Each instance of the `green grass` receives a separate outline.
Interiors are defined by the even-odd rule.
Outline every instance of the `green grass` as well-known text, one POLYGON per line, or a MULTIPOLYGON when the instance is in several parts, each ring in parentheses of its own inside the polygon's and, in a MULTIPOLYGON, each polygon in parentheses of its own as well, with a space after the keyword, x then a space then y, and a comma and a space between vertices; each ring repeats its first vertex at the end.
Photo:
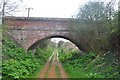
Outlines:
MULTIPOLYGON (((37 76, 37 75, 41 69, 42 69, 44 64, 45 64, 49 57, 53 52, 53 47, 51 50, 50 46, 47 50, 42 50, 38 48, 37 49, 35 54, 34 54, 30 51, 27 53, 21 48, 16 45, 11 39, 5 36, 3 36, 2 39, 3 43, 2 48, 2 71, 3 77, 4 79, 13 78, 29 78, 37 76)), ((90 52, 86 53, 82 56, 77 56, 80 54, 75 51, 74 51, 63 54, 65 53, 59 54, 59 58, 62 63, 65 70, 70 78, 115 78, 119 77, 117 62, 116 53, 111 51, 105 55, 102 55, 98 57, 97 53, 93 52, 90 52)), ((57 51, 60 52, 60 51, 61 50, 57 51)), ((56 73, 59 74, 59 72, 56 73)), ((1 68, 0 70, 1 72, 1 68)))
POLYGON ((87 78, 86 73, 85 71, 81 69, 82 70, 79 69, 77 70, 67 71, 69 79, 70 78, 87 78))
POLYGON ((39 67, 37 71, 31 76, 28 78, 35 78, 39 76, 39 74, 44 67, 44 65, 39 65, 39 67))
POLYGON ((118 66, 116 65, 115 66, 115 62, 117 64, 116 59, 115 55, 114 57, 115 52, 113 55, 113 52, 111 52, 106 55, 102 55, 98 57, 97 58, 98 54, 97 56, 96 53, 91 52, 89 53, 84 53, 86 54, 79 57, 79 58, 77 57, 76 59, 72 58, 74 56, 74 54, 72 54, 72 57, 68 57, 68 58, 66 56, 70 54, 68 54, 60 55, 62 60, 62 62, 63 66, 69 77, 70 78, 118 78, 119 76, 118 70, 118 66), (67 58, 62 58, 63 57, 65 57, 67 58))
POLYGON ((49 56, 51 53, 52 52, 51 49, 46 50, 42 50, 38 48, 37 51, 39 51, 34 54, 33 55, 32 51, 28 51, 28 53, 25 52, 22 48, 18 47, 17 46, 11 39, 5 36, 3 36, 2 41, 3 41, 2 50, 3 48, 2 53, 2 57, 3 55, 2 62, 2 75, 3 79, 12 78, 29 78, 33 77, 35 78, 36 76, 43 67, 43 66, 46 62, 47 59, 48 61, 49 56))

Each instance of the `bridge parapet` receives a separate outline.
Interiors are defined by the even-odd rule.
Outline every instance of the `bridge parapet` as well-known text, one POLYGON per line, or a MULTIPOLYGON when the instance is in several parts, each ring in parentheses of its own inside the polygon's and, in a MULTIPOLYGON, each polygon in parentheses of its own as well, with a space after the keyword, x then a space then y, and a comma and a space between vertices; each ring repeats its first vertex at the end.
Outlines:
POLYGON ((6 17, 5 20, 5 24, 9 31, 13 36, 16 41, 20 44, 21 44, 24 49, 26 50, 31 49, 29 48, 33 46, 31 45, 33 45, 37 42, 47 37, 47 38, 50 37, 55 37, 60 36, 58 37, 63 37, 70 40, 71 41, 76 45, 77 45, 79 49, 84 50, 86 50, 83 45, 79 44, 82 42, 77 38, 77 35, 75 34, 79 34, 75 31, 73 31, 69 29, 69 25, 72 20, 72 22, 76 21, 76 19, 66 18, 37 18, 31 17, 33 18, 19 17, 6 17))

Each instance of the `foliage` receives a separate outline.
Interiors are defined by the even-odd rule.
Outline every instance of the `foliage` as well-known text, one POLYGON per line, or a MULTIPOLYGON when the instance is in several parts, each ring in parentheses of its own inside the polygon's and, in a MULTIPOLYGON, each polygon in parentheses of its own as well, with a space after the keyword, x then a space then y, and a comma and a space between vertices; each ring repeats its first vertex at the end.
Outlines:
MULTIPOLYGON (((84 53, 79 53, 75 51, 72 51, 67 53, 61 52, 59 49, 58 52, 60 53, 59 56, 60 61, 62 62, 65 69, 70 77, 77 78, 117 78, 119 77, 118 68, 119 68, 118 63, 118 58, 117 49, 120 50, 118 47, 119 47, 118 40, 117 40, 120 35, 120 33, 118 30, 118 11, 114 11, 114 9, 111 15, 106 9, 107 6, 103 3, 99 2, 90 2, 83 6, 82 7, 78 13, 76 22, 71 22, 71 26, 75 26, 70 28, 71 29, 76 30, 78 34, 77 38, 81 40, 82 39, 83 44, 86 44, 85 47, 89 46, 91 51, 92 52, 84 53)), ((14 78, 24 78, 32 76, 38 72, 42 67, 42 66, 46 61, 51 54, 53 50, 54 49, 49 48, 48 50, 38 48, 41 46, 37 47, 35 54, 32 53, 32 51, 25 52, 24 50, 20 48, 10 39, 4 36, 3 35, 2 42, 3 42, 2 49, 2 54, 3 64, 2 62, 3 79, 14 78)), ((59 48, 61 44, 60 42, 59 46, 59 48)), ((47 44, 42 43, 45 45, 47 44)))
POLYGON ((111 10, 110 12, 107 7, 109 7, 102 2, 88 2, 88 3, 80 7, 80 8, 76 17, 78 19, 74 22, 70 22, 70 28, 71 30, 75 30, 78 34, 78 36, 77 36, 80 41, 82 41, 82 45, 83 43, 84 47, 87 47, 88 49, 88 51, 96 51, 100 53, 101 52, 106 52, 110 50, 112 46, 112 50, 114 48, 116 48, 118 41, 114 39, 118 39, 119 35, 120 35, 118 31, 118 11, 115 11, 113 7, 112 9, 112 13, 110 14, 111 10))
POLYGON ((73 77, 72 75, 74 74, 78 74, 78 76, 76 75, 73 76, 79 77, 83 78, 81 77, 87 78, 85 77, 92 78, 118 78, 119 76, 118 67, 119 69, 118 62, 118 50, 120 50, 120 47, 118 39, 120 35, 120 33, 118 30, 118 11, 114 9, 114 6, 116 5, 109 3, 105 4, 102 2, 88 2, 88 3, 80 7, 80 8, 76 17, 78 19, 74 22, 70 22, 70 28, 71 30, 75 30, 78 34, 78 39, 83 42, 82 43, 85 47, 89 48, 91 48, 87 50, 92 52, 86 53, 85 54, 75 60, 73 59, 74 60, 67 59, 67 53, 66 55, 62 55, 62 57, 66 57, 63 61, 61 57, 61 59, 67 72, 69 73, 69 75, 73 77), (80 71, 85 75, 80 74, 79 70, 80 71))
POLYGON ((58 48, 59 58, 61 62, 65 62, 64 61, 68 60, 72 59, 70 60, 75 59, 80 56, 78 52, 78 51, 73 50, 68 52, 67 52, 62 51, 61 53, 61 48, 58 48))
POLYGON ((48 48, 48 45, 50 42, 49 38, 48 40, 40 41, 38 43, 38 47, 44 49, 44 48, 48 48), (40 44, 40 45, 39 46, 39 44, 40 44))
MULTIPOLYGON (((2 26, 0 24, 0 74, 2 74, 2 67, 1 69, 2 61, 2 53, 1 55, 2 51, 2 46, 1 48, 2 42, 2 29, 1 28, 2 26)), ((0 75, 0 80, 2 77, 2 75, 0 75)))
POLYGON ((2 49, 3 49, 2 52, 2 58, 3 56, 2 61, 3 59, 2 64, 2 75, 3 79, 14 78, 21 78, 34 77, 43 66, 47 59, 48 59, 49 55, 47 53, 51 52, 50 51, 50 49, 46 51, 45 51, 38 49, 38 53, 37 51, 35 55, 31 52, 33 51, 28 51, 27 53, 21 48, 16 45, 11 39, 3 35, 2 42, 3 42, 2 49))
MULTIPOLYGON (((119 77, 118 68, 118 63, 116 58, 113 54, 113 52, 109 52, 104 55, 98 57, 98 55, 97 54, 93 52, 88 52, 90 53, 85 53, 85 54, 76 59, 67 59, 64 61, 62 61, 63 65, 65 69, 69 76, 69 77, 74 78, 117 78, 119 77)), ((68 58, 65 56, 70 54, 66 54, 65 55, 61 55, 59 56, 64 57, 68 58)), ((60 59, 62 60, 62 58, 60 59)))
POLYGON ((59 41, 58 43, 58 47, 62 47, 62 44, 65 42, 63 41, 59 41))
POLYGON ((53 52, 53 48, 47 47, 48 49, 47 50, 45 49, 41 50, 43 49, 38 48, 37 47, 36 52, 34 56, 37 58, 40 58, 44 64, 48 59, 49 57, 53 52))
POLYGON ((97 21, 104 20, 106 17, 107 16, 104 3, 102 2, 89 2, 83 6, 82 7, 81 9, 80 7, 78 14, 77 13, 77 18, 82 19, 88 20, 97 21))

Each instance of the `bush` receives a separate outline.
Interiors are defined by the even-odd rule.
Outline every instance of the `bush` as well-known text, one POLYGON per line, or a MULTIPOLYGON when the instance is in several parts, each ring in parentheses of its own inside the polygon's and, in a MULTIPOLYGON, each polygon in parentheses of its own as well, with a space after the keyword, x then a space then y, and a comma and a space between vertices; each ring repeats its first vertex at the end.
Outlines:
POLYGON ((10 78, 20 78, 33 77, 31 76, 35 77, 35 76, 40 69, 41 69, 48 58, 50 54, 48 54, 48 53, 50 49, 48 51, 40 50, 39 48, 38 52, 40 52, 35 55, 32 55, 34 54, 30 51, 29 50, 27 54, 22 48, 18 47, 17 46, 11 39, 6 37, 7 36, 3 36, 2 43, 3 41, 2 49, 3 47, 2 53, 3 57, 2 60, 3 58, 2 69, 2 76, 4 80, 10 78))

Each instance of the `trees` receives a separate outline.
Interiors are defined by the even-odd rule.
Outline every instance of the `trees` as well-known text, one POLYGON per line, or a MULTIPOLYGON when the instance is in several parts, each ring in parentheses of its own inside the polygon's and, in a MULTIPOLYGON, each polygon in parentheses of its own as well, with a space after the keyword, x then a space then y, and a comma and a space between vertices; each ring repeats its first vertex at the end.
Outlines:
POLYGON ((104 24, 105 24, 105 23, 108 18, 107 12, 106 12, 104 3, 102 2, 88 2, 87 4, 83 6, 79 9, 79 14, 78 12, 77 18, 79 21, 79 26, 75 26, 79 29, 77 29, 79 33, 80 33, 82 37, 86 44, 87 43, 89 47, 90 45, 91 50, 96 51, 100 51, 100 46, 102 49, 104 45, 103 44, 102 46, 103 42, 101 38, 108 35, 106 33, 106 28, 104 24))
POLYGON ((72 23, 72 29, 76 30, 78 32, 78 36, 80 40, 81 39, 81 37, 84 42, 84 43, 89 44, 86 46, 90 46, 91 50, 94 51, 101 52, 110 50, 111 49, 110 45, 111 47, 109 40, 111 39, 109 39, 111 34, 109 34, 113 31, 116 31, 117 29, 117 15, 112 5, 109 4, 111 9, 109 10, 113 10, 111 11, 113 12, 109 11, 108 5, 104 4, 106 3, 100 2, 89 2, 85 5, 84 5, 80 8, 78 13, 76 17, 78 22, 74 23, 74 28, 72 23))
POLYGON ((1 14, 2 19, 2 23, 4 23, 4 18, 3 20, 4 16, 8 15, 12 15, 12 12, 18 11, 15 9, 17 9, 19 5, 22 1, 23 0, 15 0, 17 1, 11 0, 2 0, 0 7, 2 10, 0 16, 1 14))
POLYGON ((85 5, 81 7, 83 8, 80 8, 78 13, 77 16, 78 19, 82 19, 95 21, 99 21, 104 19, 105 17, 106 19, 106 15, 105 6, 103 2, 89 2, 85 5))
POLYGON ((11 0, 2 0, 2 5, 1 6, 2 10, 2 14, 3 16, 10 15, 11 15, 14 10, 14 12, 17 11, 16 8, 17 10, 20 4, 21 2, 22 4, 22 0, 15 0, 17 1, 11 0))

